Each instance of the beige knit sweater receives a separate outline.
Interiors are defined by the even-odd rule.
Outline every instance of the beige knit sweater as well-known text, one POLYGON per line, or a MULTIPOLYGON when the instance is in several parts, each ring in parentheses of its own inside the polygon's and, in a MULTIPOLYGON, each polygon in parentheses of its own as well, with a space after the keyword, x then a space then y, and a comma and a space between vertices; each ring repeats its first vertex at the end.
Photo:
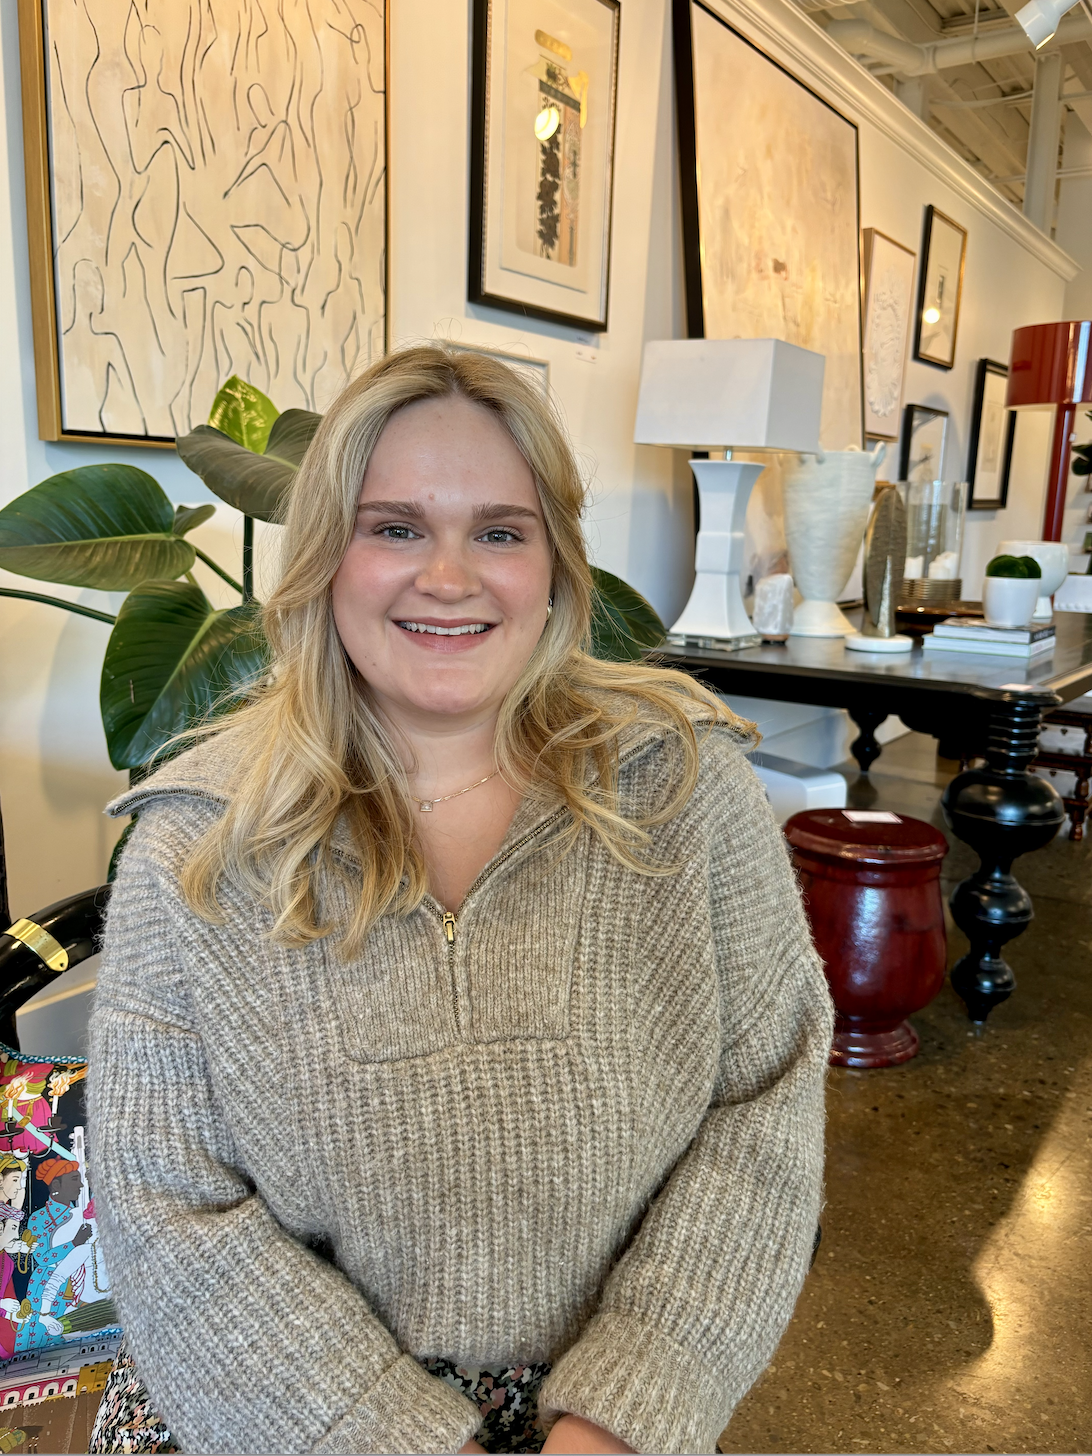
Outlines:
MULTIPOLYGON (((832 1015, 781 835, 732 730, 718 726, 702 745, 700 784, 683 813, 655 832, 655 852, 687 866, 661 880, 625 871, 587 830, 566 857, 547 847, 562 810, 523 805, 500 851, 467 894, 449 942, 440 905, 430 897, 410 917, 380 921, 360 958, 346 964, 327 939, 296 950, 270 944, 266 910, 232 891, 227 926, 205 924, 181 900, 177 875, 188 848, 221 809, 238 765, 227 733, 182 756, 110 807, 115 815, 141 809, 113 894, 92 1024, 90 1095, 92 1175, 113 1287, 137 1366, 185 1452, 456 1452, 481 1424, 477 1407, 413 1358, 439 1354, 466 1364, 553 1361, 540 1397, 543 1414, 579 1413, 644 1453, 711 1452, 734 1407, 773 1354, 805 1277, 820 1208, 824 1072, 832 1015)), ((622 804, 633 811, 655 799, 674 751, 661 734, 646 731, 623 752, 622 804)))

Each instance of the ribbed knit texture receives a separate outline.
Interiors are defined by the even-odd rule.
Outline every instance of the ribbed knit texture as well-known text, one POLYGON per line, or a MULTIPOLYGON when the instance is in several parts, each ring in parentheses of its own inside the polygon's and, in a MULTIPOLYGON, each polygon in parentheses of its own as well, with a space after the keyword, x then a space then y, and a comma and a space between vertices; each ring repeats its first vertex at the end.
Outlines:
MULTIPOLYGON (((455 1452, 479 1427, 477 1407, 410 1357, 438 1354, 467 1364, 554 1361, 539 1398, 548 1422, 567 1410, 599 1423, 640 1452, 711 1452, 735 1405, 771 1357, 804 1280, 820 1208, 824 1075, 832 1013, 781 835, 732 730, 717 726, 703 743, 700 785, 682 814, 654 832, 654 854, 684 868, 660 880, 625 871, 587 831, 565 857, 549 846, 560 816, 550 805, 522 806, 500 851, 460 909, 454 947, 444 940, 441 905, 430 898, 409 917, 381 921, 360 957, 346 963, 328 939, 297 950, 268 942, 269 912, 229 889, 229 924, 210 927, 183 904, 177 875, 190 845, 221 810, 240 765, 227 733, 178 758, 110 808, 141 811, 113 892, 91 1030, 91 1160, 103 1246, 136 1364, 183 1450, 195 1452, 455 1452)), ((626 748, 621 779, 624 810, 653 803, 673 765, 672 746, 652 731, 626 748)), ((331 879, 321 892, 331 912, 353 891, 331 879)))

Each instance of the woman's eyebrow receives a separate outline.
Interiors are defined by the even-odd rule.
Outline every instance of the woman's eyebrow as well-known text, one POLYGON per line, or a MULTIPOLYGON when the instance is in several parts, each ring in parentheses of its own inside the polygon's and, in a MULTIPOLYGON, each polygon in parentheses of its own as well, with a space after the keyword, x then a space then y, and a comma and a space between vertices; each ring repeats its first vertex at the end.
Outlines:
POLYGON ((362 512, 386 515, 394 515, 419 519, 424 515, 424 511, 418 503, 410 501, 391 501, 371 501, 361 502, 358 506, 358 514, 362 512))
POLYGON ((523 506, 512 504, 497 503, 493 504, 485 504, 475 507, 474 514, 475 520, 480 522, 513 517, 538 520, 538 513, 532 509, 523 506))

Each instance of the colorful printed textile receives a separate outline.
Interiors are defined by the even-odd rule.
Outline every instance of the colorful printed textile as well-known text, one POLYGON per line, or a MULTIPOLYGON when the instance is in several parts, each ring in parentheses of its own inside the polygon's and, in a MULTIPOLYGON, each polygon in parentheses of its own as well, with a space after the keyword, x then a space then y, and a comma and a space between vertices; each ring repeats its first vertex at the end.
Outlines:
MULTIPOLYGON (((447 1382, 479 1406, 484 1421, 475 1438, 487 1452, 540 1453, 546 1437, 538 1412, 538 1392, 550 1368, 549 1364, 468 1367, 436 1356, 418 1360, 426 1370, 447 1382)), ((104 1391, 88 1447, 90 1456, 112 1456, 116 1453, 167 1453, 177 1451, 169 1429, 152 1408, 149 1396, 123 1341, 104 1391)))
POLYGON ((95 1420, 88 1446, 88 1453, 176 1453, 179 1448, 173 1444, 170 1430, 154 1411, 146 1388, 123 1341, 107 1381, 95 1420))
POLYGON ((463 1366, 439 1357, 418 1358, 424 1368, 444 1380, 476 1404, 482 1412, 483 1424, 474 1437, 486 1452, 537 1453, 541 1451, 547 1435, 540 1418, 538 1408, 539 1390, 551 1367, 548 1363, 486 1367, 463 1366))
POLYGON ((0 1042, 0 1361, 84 1343, 91 1337, 120 1332, 98 1241, 93 1200, 86 1173, 84 1087, 87 1065, 85 1059, 29 1059, 0 1042))

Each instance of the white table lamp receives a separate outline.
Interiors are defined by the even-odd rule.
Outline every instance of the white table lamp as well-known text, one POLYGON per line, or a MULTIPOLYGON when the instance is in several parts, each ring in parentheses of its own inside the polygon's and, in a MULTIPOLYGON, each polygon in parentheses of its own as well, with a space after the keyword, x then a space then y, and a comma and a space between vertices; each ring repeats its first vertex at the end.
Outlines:
MULTIPOLYGON (((818 451, 824 365, 824 356, 777 340, 694 340, 649 341, 645 347, 634 436, 635 443, 721 452, 733 449, 812 452, 818 451)), ((748 497, 764 466, 723 458, 691 461, 699 493, 701 518, 696 547, 694 586, 685 610, 667 634, 672 642, 730 648, 752 645, 759 641, 744 606, 741 576, 748 497)))

